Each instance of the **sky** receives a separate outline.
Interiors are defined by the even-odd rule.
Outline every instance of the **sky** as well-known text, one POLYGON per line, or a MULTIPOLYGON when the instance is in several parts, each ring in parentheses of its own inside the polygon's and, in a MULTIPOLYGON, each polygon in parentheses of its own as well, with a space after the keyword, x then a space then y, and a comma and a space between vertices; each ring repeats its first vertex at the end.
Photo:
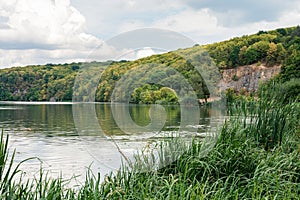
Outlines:
MULTIPOLYGON (((157 53, 147 41, 159 38, 161 42, 168 41, 177 45, 162 46, 165 51, 183 47, 190 43, 180 42, 176 39, 180 34, 181 40, 189 39, 192 43, 205 44, 225 40, 233 37, 256 33, 260 30, 268 30, 283 27, 295 26, 300 24, 300 0, 175 0, 151 0, 147 1, 137 0, 8 0, 0 0, 0 68, 35 64, 58 63, 64 63, 123 58, 133 59, 157 53), (139 39, 146 40, 139 46, 129 46, 139 39), (123 44, 122 49, 115 47, 116 41, 123 44), (161 33, 168 33, 168 38, 163 37, 161 33), (141 31, 133 32, 137 30, 146 30, 146 32, 141 31), (138 36, 143 33, 144 38, 138 36), (133 54, 134 48, 138 49, 133 54), (119 55, 128 55, 123 57, 119 55)), ((155 48, 160 48, 159 43, 155 43, 155 48)))

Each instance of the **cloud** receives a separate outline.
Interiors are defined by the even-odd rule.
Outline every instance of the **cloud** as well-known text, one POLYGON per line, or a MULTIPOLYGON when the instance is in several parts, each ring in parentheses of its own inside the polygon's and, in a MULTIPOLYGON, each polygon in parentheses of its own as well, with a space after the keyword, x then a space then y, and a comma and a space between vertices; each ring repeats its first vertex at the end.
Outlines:
MULTIPOLYGON (((53 63, 57 62, 82 61, 90 55, 91 50, 100 45, 107 47, 103 41, 92 35, 87 33, 85 29, 85 18, 75 8, 71 6, 69 0, 24 0, 4 1, 0 0, 1 7, 0 12, 0 66, 3 67, 19 65, 35 64, 53 63)), ((107 52, 112 52, 110 47, 105 50, 101 50, 103 58, 107 52)))
POLYGON ((156 54, 160 54, 165 53, 167 52, 162 49, 157 49, 149 47, 143 47, 143 48, 124 51, 124 53, 118 57, 117 56, 117 60, 134 60, 150 56, 156 54))
MULTIPOLYGON (((151 22, 147 23, 143 21, 124 21, 120 26, 120 33, 122 29, 128 31, 134 30, 138 28, 142 28, 149 27, 158 28, 164 30, 169 30, 180 33, 185 35, 189 38, 200 43, 204 43, 206 41, 211 42, 211 39, 207 40, 209 38, 220 35, 220 31, 224 32, 227 29, 224 27, 219 25, 217 17, 208 9, 202 9, 196 10, 187 8, 174 13, 172 12, 168 15, 160 18, 151 22)), ((143 40, 147 40, 146 36, 143 40)))
POLYGON ((139 50, 136 54, 136 55, 138 59, 141 58, 150 56, 156 53, 155 52, 155 51, 149 47, 144 47, 143 49, 139 50))
MULTIPOLYGON (((224 1, 210 0, 160 0, 146 1, 130 0, 126 1, 122 0, 90 0, 86 1, 76 0, 25 0, 12 0, 8 1, 0 0, 0 68, 16 65, 38 64, 64 62, 94 59, 98 60, 112 59, 131 49, 121 49, 115 45, 105 44, 104 40, 107 40, 122 33, 140 28, 157 28, 171 30, 183 34, 200 44, 204 44, 219 41, 246 34, 256 33, 260 30, 267 30, 282 27, 298 25, 300 20, 300 6, 296 0, 267 0, 263 2, 256 0, 239 1, 235 0, 224 1)), ((136 43, 136 37, 128 42, 128 38, 117 43, 136 43)), ((142 39, 147 40, 151 36, 146 36, 142 39)))
POLYGON ((216 28, 218 22, 216 17, 211 14, 209 9, 192 10, 188 9, 174 15, 169 16, 154 23, 153 26, 158 27, 164 28, 180 32, 193 32, 197 31, 198 32, 202 30, 208 34, 216 28))
POLYGON ((223 13, 224 17, 221 19, 212 8, 204 8, 198 9, 189 7, 177 13, 155 21, 152 25, 154 27, 164 28, 168 29, 182 33, 196 41, 201 44, 205 44, 228 39, 239 36, 252 34, 256 33, 260 30, 269 30, 278 28, 283 27, 295 26, 299 24, 300 18, 300 6, 298 5, 293 7, 286 11, 282 10, 275 21, 270 21, 264 18, 256 21, 251 22, 245 21, 237 26, 226 25, 222 21, 226 20, 225 14, 233 18, 244 15, 242 11, 240 14, 237 11, 232 13, 229 10, 227 13, 223 13))
POLYGON ((28 48, 30 48, 29 44, 33 44, 31 48, 69 48, 70 46, 77 45, 77 47, 81 45, 88 45, 96 43, 102 43, 96 37, 84 33, 84 29, 85 19, 75 8, 71 6, 69 0, 57 0, 53 1, 49 0, 41 0, 37 1, 33 0, 17 0, 13 1, 1 1, 1 5, 4 10, 1 12, 2 24, 5 28, 0 29, 0 43, 2 49, 21 48, 23 43, 28 48))
POLYGON ((281 17, 283 12, 290 10, 299 4, 299 1, 295 0, 264 0, 263 2, 260 0, 242 0, 244 1, 236 0, 221 1, 217 0, 203 0, 199 1, 195 0, 188 0, 187 3, 191 8, 197 9, 208 8, 217 16, 219 21, 222 25, 231 27, 236 26, 247 23, 252 23, 260 21, 266 21, 270 22, 277 21, 281 17))
POLYGON ((112 47, 108 47, 106 48, 100 48, 94 51, 90 50, 65 49, 44 50, 42 49, 22 49, 24 50, 16 49, 0 49, 0 68, 4 68, 16 66, 37 65, 42 64, 53 63, 62 64, 60 63, 82 62, 108 60, 110 60, 123 53, 117 51, 112 47))
POLYGON ((82 62, 95 61, 95 60, 100 61, 111 60, 118 57, 118 56, 129 50, 121 49, 117 49, 103 42, 101 45, 95 48, 91 49, 84 49, 68 48, 48 50, 49 49, 0 49, 0 68, 16 66, 34 65, 52 63, 56 63, 60 64, 61 63, 82 62))
POLYGON ((205 24, 210 32, 211 26, 217 23, 218 27, 229 28, 234 28, 263 21, 268 22, 276 22, 288 11, 294 10, 299 4, 297 0, 267 0, 263 1, 253 0, 246 0, 242 1, 236 0, 223 1, 215 0, 161 0, 145 1, 131 0, 127 1, 119 0, 112 1, 106 0, 101 1, 95 0, 89 0, 87 4, 79 0, 71 0, 75 7, 83 13, 87 20, 87 25, 90 31, 99 37, 109 38, 113 35, 126 31, 132 30, 136 28, 155 27, 163 28, 159 24, 165 22, 167 28, 171 27, 173 31, 181 31, 184 23, 188 28, 205 30, 206 27, 200 25, 205 24), (204 23, 207 17, 210 23, 212 18, 214 24, 204 23), (182 25, 175 29, 175 25, 179 25, 179 21, 182 25), (208 16, 205 16, 204 11, 208 11, 208 16), (183 18, 171 19, 178 16, 183 18), (173 26, 172 21, 177 20, 173 26), (198 19, 203 18, 203 23, 198 19))
POLYGON ((153 0, 149 1, 131 0, 126 1, 124 0, 100 0, 89 0, 85 2, 81 0, 71 0, 73 6, 77 9, 86 17, 87 25, 88 29, 94 34, 99 37, 107 39, 119 33, 130 30, 133 30, 133 28, 143 28, 147 27, 152 23, 157 20, 165 17, 171 14, 183 9, 183 3, 178 0, 170 1, 172 0, 153 0))

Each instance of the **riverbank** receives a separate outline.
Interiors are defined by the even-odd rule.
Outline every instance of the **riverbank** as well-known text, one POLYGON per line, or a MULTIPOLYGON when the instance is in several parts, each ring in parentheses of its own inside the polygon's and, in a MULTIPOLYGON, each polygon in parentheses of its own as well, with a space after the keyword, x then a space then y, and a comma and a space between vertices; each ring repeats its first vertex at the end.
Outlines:
POLYGON ((116 174, 112 174, 106 177, 104 182, 100 182, 100 176, 87 171, 86 182, 76 188, 69 188, 65 186, 68 181, 61 179, 49 179, 43 171, 40 179, 33 179, 25 183, 12 179, 17 172, 12 169, 6 177, 7 169, 3 168, 5 159, 8 168, 10 161, 7 152, 7 142, 2 138, 0 161, 1 199, 265 199, 298 199, 300 194, 300 153, 299 144, 300 140, 299 117, 300 106, 298 101, 286 103, 277 98, 271 91, 264 91, 257 100, 239 98, 228 106, 228 112, 231 116, 219 130, 217 140, 213 148, 206 152, 204 143, 194 141, 188 147, 177 139, 172 140, 162 146, 159 156, 162 162, 166 162, 167 156, 177 156, 175 161, 157 170, 144 170, 152 168, 151 155, 146 157, 142 154, 136 157, 138 159, 130 166, 121 168, 116 174), (176 155, 174 149, 185 148, 185 152, 180 155, 176 155))

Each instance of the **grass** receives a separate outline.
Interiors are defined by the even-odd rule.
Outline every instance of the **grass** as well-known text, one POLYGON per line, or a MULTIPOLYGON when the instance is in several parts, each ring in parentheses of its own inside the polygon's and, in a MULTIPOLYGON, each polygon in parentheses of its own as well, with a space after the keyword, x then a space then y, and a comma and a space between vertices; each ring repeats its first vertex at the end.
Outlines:
POLYGON ((154 155, 137 154, 136 161, 130 166, 122 166, 116 174, 107 176, 104 181, 100 183, 100 174, 94 174, 88 170, 85 183, 78 188, 70 188, 66 186, 67 181, 60 178, 54 179, 47 177, 47 173, 42 171, 40 177, 24 183, 13 179, 17 173, 22 173, 17 169, 11 170, 14 154, 8 159, 7 143, 8 139, 1 136, 0 157, 1 199, 300 199, 300 146, 299 103, 293 102, 286 104, 277 99, 272 99, 272 91, 263 91, 258 100, 237 100, 230 107, 229 112, 231 116, 224 124, 220 130, 215 146, 207 154, 203 154, 203 143, 194 141, 187 147, 179 140, 173 140, 160 147, 159 163, 167 162, 167 155, 176 156, 175 161, 157 170, 153 169, 154 155), (186 150, 179 156, 174 152, 178 147, 186 150))
POLYGON ((13 165, 15 154, 15 149, 9 159, 8 141, 9 137, 7 136, 5 140, 3 131, 1 132, 0 141, 0 193, 0 197, 6 196, 9 190, 10 192, 11 188, 12 184, 13 186, 13 181, 14 177, 21 171, 19 169, 20 165, 28 160, 34 158, 29 158, 24 160, 17 164, 18 165, 14 168, 13 169, 13 165))

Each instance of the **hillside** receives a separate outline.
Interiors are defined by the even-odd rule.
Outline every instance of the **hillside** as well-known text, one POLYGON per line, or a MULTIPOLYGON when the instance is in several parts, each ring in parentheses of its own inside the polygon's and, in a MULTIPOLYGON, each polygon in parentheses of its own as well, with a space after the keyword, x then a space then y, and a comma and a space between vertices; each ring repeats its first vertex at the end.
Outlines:
MULTIPOLYGON (((226 72, 231 69, 241 69, 241 66, 262 66, 266 68, 277 66, 277 70, 281 68, 280 77, 281 81, 288 81, 294 78, 299 79, 300 63, 300 26, 288 28, 282 28, 270 31, 260 31, 256 34, 234 38, 227 41, 201 46, 199 45, 189 48, 152 56, 133 61, 107 62, 76 63, 56 65, 52 64, 33 66, 8 68, 0 70, 0 100, 5 101, 71 101, 75 79, 83 66, 91 69, 90 76, 95 76, 92 72, 96 72, 101 77, 95 95, 95 101, 110 101, 116 84, 123 76, 128 78, 116 91, 124 91, 129 89, 132 93, 114 97, 116 99, 130 98, 133 103, 144 103, 167 102, 176 103, 178 100, 174 94, 174 89, 178 95, 190 92, 190 88, 186 87, 189 84, 196 93, 198 98, 206 98, 210 95, 209 83, 205 82, 207 76, 214 83, 218 81, 217 72, 213 70, 215 65, 223 75, 223 82, 226 78, 226 72), (200 70, 196 66, 201 65, 200 70), (162 86, 168 86, 171 90, 162 86), (188 84, 183 82, 187 79, 188 84)), ((89 88, 85 84, 79 86, 75 84, 77 95, 84 94, 89 92, 89 88)), ((229 76, 232 80, 237 82, 243 76, 235 71, 229 76)), ((251 90, 250 86, 246 89, 251 90)))
POLYGON ((261 64, 257 63, 251 65, 241 66, 230 69, 223 70, 222 75, 222 79, 218 85, 221 91, 222 90, 223 91, 228 89, 231 88, 235 91, 256 92, 258 89, 261 83, 270 80, 271 78, 276 76, 280 74, 281 66, 282 65, 275 65, 270 67, 266 67, 268 66, 261 64))

